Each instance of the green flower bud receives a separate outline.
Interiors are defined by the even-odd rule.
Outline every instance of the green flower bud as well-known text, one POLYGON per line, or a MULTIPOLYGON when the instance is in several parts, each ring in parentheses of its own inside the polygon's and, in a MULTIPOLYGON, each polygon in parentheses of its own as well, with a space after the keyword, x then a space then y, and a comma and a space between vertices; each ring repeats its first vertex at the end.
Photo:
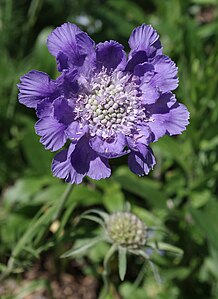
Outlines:
POLYGON ((117 212, 110 215, 106 223, 108 236, 110 238, 111 242, 117 244, 118 246, 122 246, 127 248, 128 249, 135 249, 139 248, 144 245, 145 245, 146 241, 146 227, 144 223, 136 216, 133 214, 129 212, 117 212))

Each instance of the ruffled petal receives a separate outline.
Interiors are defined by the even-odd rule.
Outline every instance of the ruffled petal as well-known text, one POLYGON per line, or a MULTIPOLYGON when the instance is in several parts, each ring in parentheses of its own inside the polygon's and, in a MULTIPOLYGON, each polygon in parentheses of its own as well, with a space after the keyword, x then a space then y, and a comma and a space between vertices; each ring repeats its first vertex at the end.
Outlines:
POLYGON ((64 24, 52 31, 47 40, 47 46, 49 51, 52 55, 58 57, 56 56, 60 53, 58 52, 63 52, 67 57, 71 57, 72 55, 74 58, 77 49, 76 44, 76 34, 80 33, 81 31, 76 25, 69 23, 64 23, 64 24))
POLYGON ((58 122, 58 120, 52 117, 46 117, 41 119, 40 119, 36 122, 35 127, 36 132, 40 137, 41 135, 40 141, 45 147, 47 149, 53 151, 55 151, 63 147, 67 139, 67 137, 65 133, 66 125, 63 124, 58 122))
POLYGON ((108 161, 108 159, 103 157, 98 156, 93 150, 90 155, 90 166, 86 176, 88 176, 93 179, 98 180, 103 179, 101 178, 106 178, 110 177, 111 173, 111 170, 108 161))
POLYGON ((173 135, 181 134, 186 128, 189 123, 189 113, 187 109, 184 105, 177 102, 174 95, 170 92, 168 93, 162 94, 156 103, 152 105, 147 105, 146 108, 150 115, 150 121, 146 122, 155 136, 155 140, 163 136, 164 134, 173 135))
POLYGON ((95 42, 89 37, 87 33, 83 32, 82 32, 76 35, 76 37, 77 47, 80 54, 81 55, 89 55, 94 53, 95 52, 94 48, 95 46, 95 42))
POLYGON ((52 166, 52 170, 55 176, 60 178, 64 178, 67 182, 74 183, 78 184, 82 182, 83 177, 87 175, 92 178, 97 180, 108 177, 110 176, 111 172, 107 159, 99 156, 98 154, 91 149, 88 143, 88 139, 84 136, 85 137, 81 138, 77 144, 73 144, 73 151, 70 147, 68 150, 64 150, 57 154, 53 161, 52 166))
POLYGON ((120 68, 123 66, 126 60, 126 55, 124 51, 124 47, 120 44, 118 42, 114 41, 110 40, 112 41, 107 41, 103 43, 99 43, 96 47, 96 55, 97 67, 101 70, 103 66, 104 67, 108 70, 120 68))
POLYGON ((77 80, 78 75, 78 71, 77 70, 73 68, 74 69, 64 70, 63 70, 62 74, 58 77, 56 81, 55 81, 57 86, 61 91, 62 94, 67 98, 73 97, 73 95, 77 93, 79 89, 79 86, 77 80))
POLYGON ((55 91, 55 85, 54 81, 51 81, 50 77, 45 73, 34 70, 28 73, 20 78, 21 83, 17 84, 18 88, 20 92, 18 96, 19 100, 19 102, 25 105, 30 108, 36 108, 38 103, 43 99, 52 95, 55 91))
POLYGON ((57 99, 56 99, 54 103, 54 118, 58 120, 61 124, 62 123, 66 125, 69 125, 74 119, 75 114, 74 116, 73 108, 68 104, 70 104, 70 100, 69 103, 65 98, 61 97, 57 99))
POLYGON ((97 136, 94 137, 90 139, 90 145, 92 149, 102 156, 108 158, 114 158, 122 156, 126 154, 128 153, 124 150, 124 149, 126 145, 126 139, 124 135, 122 134, 117 134, 116 136, 109 138, 105 139, 101 137, 97 136))
POLYGON ((143 144, 148 145, 152 142, 153 142, 155 138, 153 133, 150 128, 150 127, 147 126, 146 123, 143 123, 137 126, 137 133, 133 135, 133 138, 129 138, 127 139, 128 143, 128 146, 131 148, 133 148, 135 143, 136 144, 140 143, 143 144))
POLYGON ((50 98, 46 98, 42 100, 37 104, 36 110, 36 114, 38 118, 41 118, 53 115, 53 109, 54 111, 53 102, 50 98))
POLYGON ((157 87, 163 92, 167 92, 176 89, 178 85, 178 80, 177 75, 178 69, 173 61, 168 57, 163 55, 158 55, 153 61, 155 70, 155 74, 151 80, 151 84, 156 86, 157 87))
POLYGON ((147 56, 145 51, 138 51, 133 55, 131 56, 126 65, 125 70, 126 71, 131 72, 133 73, 136 66, 143 63, 146 63, 148 60, 147 56))
MULTIPOLYGON (((35 126, 36 132, 41 137, 40 142, 44 145, 46 149, 53 151, 60 149, 64 145, 66 141, 68 136, 65 132, 69 125, 74 119, 74 115, 73 110, 71 106, 69 106, 68 101, 62 97, 58 97, 52 104, 52 107, 45 102, 43 102, 44 106, 44 110, 40 110, 42 115, 42 111, 45 116, 38 121, 35 126), (48 108, 49 114, 46 115, 45 109, 48 108)), ((37 111, 42 105, 38 107, 37 106, 37 111)))
POLYGON ((71 160, 71 155, 74 150, 76 145, 75 144, 71 144, 68 148, 61 151, 55 156, 52 162, 52 171, 54 175, 55 176, 59 178, 63 179, 67 182, 78 184, 80 184, 85 175, 84 173, 79 173, 72 167, 71 160))
POLYGON ((143 105, 152 104, 156 102, 160 95, 160 93, 157 88, 151 85, 150 82, 142 82, 140 86, 140 89, 142 93, 141 97, 141 101, 143 105))
POLYGON ((94 48, 95 44, 93 40, 89 37, 87 33, 81 31, 76 25, 70 23, 66 23, 61 26, 56 28, 49 36, 47 41, 47 45, 49 50, 52 55, 56 56, 59 71, 65 70, 71 67, 76 67, 80 69, 80 73, 87 73, 93 65, 95 60, 95 50, 94 48))
POLYGON ((143 82, 149 82, 153 76, 154 74, 154 70, 155 72, 154 66, 150 63, 144 62, 146 63, 137 64, 134 69, 134 73, 133 74, 140 77, 143 77, 143 82))
POLYGON ((87 33, 83 32, 82 32, 77 35, 76 34, 77 47, 80 57, 83 57, 83 61, 81 65, 77 64, 77 61, 73 62, 79 67, 79 72, 86 76, 87 76, 94 70, 92 69, 96 67, 96 59, 95 42, 89 37, 87 33))
POLYGON ((88 128, 87 126, 83 127, 79 122, 75 121, 71 123, 68 127, 66 131, 66 133, 69 139, 70 139, 74 142, 78 141, 88 130, 88 128))
POLYGON ((128 158, 128 164, 131 171, 136 174, 140 176, 142 176, 145 174, 147 175, 151 169, 153 169, 154 166, 156 162, 152 151, 150 147, 140 144, 138 144, 138 150, 136 151, 131 151, 131 152, 128 158))
POLYGON ((159 36, 157 32, 153 29, 151 25, 146 25, 144 24, 134 29, 129 39, 129 45, 132 50, 134 50, 130 52, 130 56, 133 51, 138 51, 141 50, 145 51, 148 57, 150 57, 158 54, 162 54, 162 49, 161 44, 159 40, 159 36))

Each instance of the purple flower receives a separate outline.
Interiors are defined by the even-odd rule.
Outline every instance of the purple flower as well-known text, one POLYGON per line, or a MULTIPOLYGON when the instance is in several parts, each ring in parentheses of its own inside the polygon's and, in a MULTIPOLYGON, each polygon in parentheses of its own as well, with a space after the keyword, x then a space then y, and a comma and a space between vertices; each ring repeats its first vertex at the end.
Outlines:
POLYGON ((58 69, 61 74, 56 80, 52 80, 46 73, 33 70, 22 77, 19 85, 19 101, 28 107, 34 108, 39 119, 35 125, 36 133, 41 136, 40 140, 47 150, 56 151, 62 148, 69 139, 70 143, 69 148, 62 149, 55 157, 52 164, 52 170, 55 176, 65 179, 67 182, 79 184, 86 175, 94 179, 99 179, 108 177, 112 174, 107 160, 129 154, 128 162, 131 171, 141 176, 148 173, 155 165, 155 159, 149 144, 157 140, 165 134, 170 135, 182 134, 189 122, 189 114, 185 106, 177 102, 172 91, 178 86, 177 67, 171 59, 163 54, 158 34, 151 26, 143 25, 133 30, 129 40, 130 51, 127 57, 122 45, 115 41, 107 41, 96 45, 92 39, 75 25, 66 23, 53 31, 48 38, 47 44, 50 53, 56 57, 58 69))

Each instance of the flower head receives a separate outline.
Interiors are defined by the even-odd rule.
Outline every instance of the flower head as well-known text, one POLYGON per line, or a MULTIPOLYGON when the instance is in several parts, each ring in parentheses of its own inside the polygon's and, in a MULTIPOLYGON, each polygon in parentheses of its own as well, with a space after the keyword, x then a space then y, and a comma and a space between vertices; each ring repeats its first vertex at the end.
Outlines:
POLYGON ((129 212, 118 212, 111 214, 108 218, 106 222, 107 226, 107 231, 109 239, 111 239, 112 243, 115 243, 119 245, 117 246, 122 246, 130 249, 139 248, 145 245, 147 232, 145 224, 135 215, 129 212))
POLYGON ((52 170, 55 176, 62 178, 71 183, 79 184, 86 175, 94 179, 99 179, 108 177, 112 174, 107 160, 129 154, 128 161, 130 170, 139 175, 147 174, 155 166, 155 159, 149 144, 157 140, 165 134, 170 135, 181 134, 188 123, 189 114, 185 106, 177 102, 172 91, 178 86, 177 68, 174 62, 168 57, 163 54, 158 34, 151 26, 143 25, 133 30, 129 40, 130 51, 127 57, 122 45, 115 41, 108 41, 95 45, 94 41, 74 24, 66 23, 53 31, 48 38, 47 44, 50 53, 56 57, 58 68, 61 75, 54 81, 45 73, 37 71, 32 71, 21 77, 21 83, 17 85, 20 91, 18 100, 27 107, 34 108, 39 119, 35 125, 36 133, 41 136, 40 140, 47 150, 56 151, 62 148, 69 139, 70 141, 68 148, 62 149, 55 157, 52 164, 52 170))

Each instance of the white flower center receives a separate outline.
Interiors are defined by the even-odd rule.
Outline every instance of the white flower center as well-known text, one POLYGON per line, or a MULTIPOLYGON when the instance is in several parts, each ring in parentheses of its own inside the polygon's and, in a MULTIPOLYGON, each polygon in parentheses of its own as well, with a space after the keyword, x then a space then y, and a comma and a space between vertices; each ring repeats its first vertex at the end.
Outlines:
POLYGON ((144 119, 145 115, 141 107, 141 104, 139 100, 137 86, 132 75, 124 75, 123 72, 119 71, 108 74, 105 69, 104 69, 90 80, 86 85, 84 91, 79 94, 75 110, 77 114, 77 118, 84 124, 88 124, 91 136, 99 135, 105 138, 113 136, 116 132, 121 132, 129 136, 137 121, 144 119))

